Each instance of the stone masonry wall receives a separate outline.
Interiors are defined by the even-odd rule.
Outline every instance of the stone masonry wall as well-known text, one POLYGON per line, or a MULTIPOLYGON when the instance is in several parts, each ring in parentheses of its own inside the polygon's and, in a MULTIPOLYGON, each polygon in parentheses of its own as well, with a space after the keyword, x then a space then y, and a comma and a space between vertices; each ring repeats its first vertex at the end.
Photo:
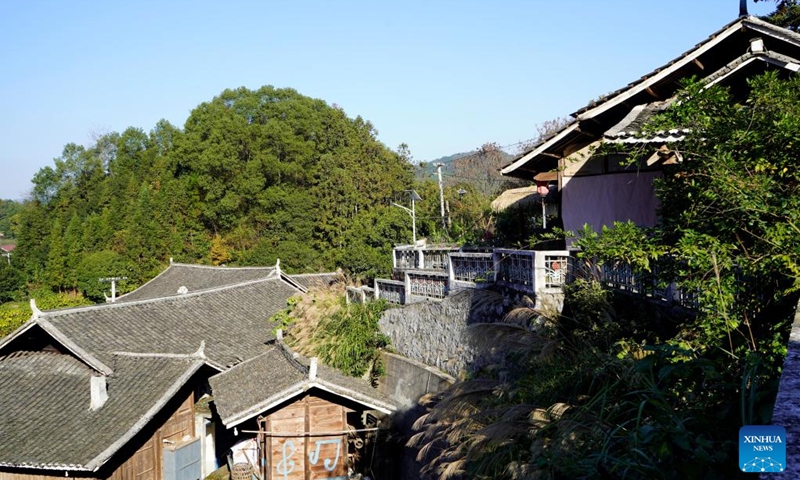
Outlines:
POLYGON ((382 332, 390 337, 393 347, 399 354, 439 369, 453 376, 458 376, 460 372, 469 369, 476 355, 476 350, 467 333, 467 326, 472 323, 482 322, 495 320, 503 312, 502 304, 486 306, 486 302, 475 302, 482 296, 482 291, 466 290, 454 295, 449 296, 439 302, 429 302, 417 303, 387 310, 379 322, 382 332))

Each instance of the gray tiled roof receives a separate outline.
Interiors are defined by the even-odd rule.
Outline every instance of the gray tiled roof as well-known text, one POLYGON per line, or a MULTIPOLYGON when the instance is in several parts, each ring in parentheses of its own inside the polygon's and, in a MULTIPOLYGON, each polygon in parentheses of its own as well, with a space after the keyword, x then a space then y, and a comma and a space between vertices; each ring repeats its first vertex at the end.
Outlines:
POLYGON ((291 389, 306 380, 308 374, 305 368, 287 357, 283 349, 274 342, 266 352, 209 379, 217 411, 224 423, 254 409, 256 414, 264 410, 258 409, 259 405, 267 406, 281 397, 281 393, 291 389))
POLYGON ((40 321, 46 322, 81 350, 88 352, 107 365, 113 352, 126 351, 172 354, 188 354, 196 351, 201 342, 205 342, 205 353, 210 363, 220 368, 232 365, 264 352, 264 343, 272 337, 270 330, 275 326, 268 321, 274 314, 286 307, 286 300, 298 291, 278 278, 272 278, 239 285, 192 294, 138 302, 126 302, 42 313, 40 321))
POLYGON ((0 359, 0 383, 3 387, 0 399, 0 466, 17 466, 66 470, 93 470, 102 465, 115 450, 108 447, 124 444, 145 425, 203 364, 202 359, 129 356, 116 355, 112 360, 114 375, 108 378, 108 401, 96 411, 90 410, 90 378, 93 372, 73 356, 40 352, 23 352, 0 359))
POLYGON ((317 378, 312 381, 309 377, 309 359, 293 355, 288 348, 275 341, 267 352, 210 378, 210 382, 216 407, 224 424, 230 427, 261 413, 311 388, 320 388, 351 399, 363 404, 380 408, 390 412, 396 408, 393 401, 370 386, 366 381, 341 374, 337 370, 318 364, 317 378))
POLYGON ((265 278, 275 272, 275 267, 218 267, 172 263, 166 270, 134 291, 119 297, 118 302, 125 302, 152 299, 179 295, 178 290, 182 287, 186 287, 189 293, 228 286, 265 278))
POLYGON ((323 289, 321 288, 326 288, 341 280, 341 274, 337 272, 328 272, 330 273, 301 274, 289 275, 290 278, 307 289, 316 288, 323 289))

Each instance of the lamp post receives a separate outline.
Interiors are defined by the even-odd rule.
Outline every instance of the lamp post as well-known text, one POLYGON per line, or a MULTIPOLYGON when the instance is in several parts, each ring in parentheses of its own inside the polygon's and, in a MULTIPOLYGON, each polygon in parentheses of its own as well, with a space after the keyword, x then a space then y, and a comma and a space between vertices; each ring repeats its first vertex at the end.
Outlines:
POLYGON ((410 209, 404 206, 400 205, 396 203, 392 203, 392 205, 400 208, 406 211, 411 216, 412 220, 412 237, 413 241, 412 244, 416 246, 416 227, 415 204, 416 201, 422 200, 420 196, 413 190, 407 190, 410 194, 412 208, 410 209))

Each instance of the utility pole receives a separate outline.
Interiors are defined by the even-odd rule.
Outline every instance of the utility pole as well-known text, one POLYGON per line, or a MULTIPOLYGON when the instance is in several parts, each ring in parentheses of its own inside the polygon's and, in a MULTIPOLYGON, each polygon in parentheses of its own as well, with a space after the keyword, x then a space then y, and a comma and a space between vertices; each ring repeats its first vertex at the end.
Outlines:
POLYGON ((443 163, 436 163, 438 178, 440 198, 441 210, 441 214, 443 229, 446 231, 447 227, 445 215, 445 206, 443 190, 442 167, 445 166, 443 163))
POLYGON ((104 283, 111 282, 111 303, 114 303, 116 299, 116 282, 129 279, 127 277, 109 277, 105 278, 100 278, 99 281, 104 283))
POLYGON ((420 196, 413 190, 407 190, 410 194, 412 208, 410 209, 404 206, 400 205, 396 203, 391 204, 404 210, 411 216, 412 220, 412 237, 413 241, 412 245, 416 245, 416 226, 415 203, 417 201, 422 200, 420 196))

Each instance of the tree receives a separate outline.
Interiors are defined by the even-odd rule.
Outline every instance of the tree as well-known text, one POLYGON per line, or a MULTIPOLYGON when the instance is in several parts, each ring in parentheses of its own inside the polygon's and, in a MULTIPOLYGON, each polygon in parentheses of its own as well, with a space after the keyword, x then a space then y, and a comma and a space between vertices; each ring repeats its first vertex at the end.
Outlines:
MULTIPOLYGON (((134 266, 122 256, 112 251, 104 250, 87 255, 82 258, 75 271, 78 286, 84 297, 95 302, 103 302, 110 284, 100 282, 100 278, 117 277, 130 277, 134 266)), ((118 282, 116 287, 118 295, 132 290, 133 282, 118 282)))
POLYGON ((17 297, 24 286, 24 279, 21 272, 5 261, 0 261, 0 303, 11 301, 17 297))
POLYGON ((14 233, 11 228, 13 216, 21 209, 21 203, 11 200, 0 200, 0 232, 7 238, 14 238, 14 233))
POLYGON ((798 5, 797 0, 753 0, 757 2, 762 1, 770 1, 776 3, 776 10, 764 18, 774 24, 797 32, 800 27, 800 5, 798 5))

